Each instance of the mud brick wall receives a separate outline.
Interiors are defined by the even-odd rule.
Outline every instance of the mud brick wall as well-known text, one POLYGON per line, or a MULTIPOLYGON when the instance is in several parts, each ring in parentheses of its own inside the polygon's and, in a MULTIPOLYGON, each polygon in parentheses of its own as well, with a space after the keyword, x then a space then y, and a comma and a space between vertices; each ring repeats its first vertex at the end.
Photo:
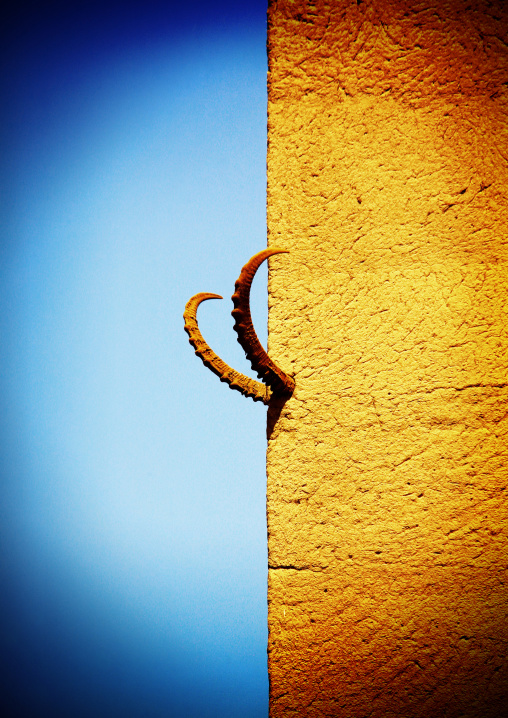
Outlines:
POLYGON ((296 379, 296 392, 284 405, 269 408, 268 476, 270 716, 419 718, 508 716, 507 458, 508 264, 508 9, 503 3, 382 0, 319 2, 272 0, 269 9, 268 245, 288 248, 291 254, 272 257, 269 284, 269 354, 296 379))

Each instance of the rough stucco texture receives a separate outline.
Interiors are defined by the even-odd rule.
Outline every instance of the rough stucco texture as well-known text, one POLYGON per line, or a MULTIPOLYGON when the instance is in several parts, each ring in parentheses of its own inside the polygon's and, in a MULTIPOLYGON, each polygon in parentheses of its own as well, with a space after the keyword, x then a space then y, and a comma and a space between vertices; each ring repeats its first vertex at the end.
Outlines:
POLYGON ((268 483, 270 716, 325 716, 387 718, 508 717, 507 606, 507 414, 508 76, 508 10, 497 2, 408 2, 389 0, 317 2, 274 0, 269 7, 269 106, 268 213, 269 245, 287 248, 292 253, 271 258, 269 286, 269 351, 274 360, 296 378, 296 392, 283 406, 269 408, 268 483))

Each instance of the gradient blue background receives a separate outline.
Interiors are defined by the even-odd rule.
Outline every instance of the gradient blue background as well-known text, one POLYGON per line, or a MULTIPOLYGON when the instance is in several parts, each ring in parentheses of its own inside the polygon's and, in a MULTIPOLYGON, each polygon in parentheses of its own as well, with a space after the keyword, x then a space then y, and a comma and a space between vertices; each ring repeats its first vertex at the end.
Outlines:
MULTIPOLYGON (((188 298, 199 290, 223 294, 224 302, 206 302, 200 309, 200 325, 209 342, 227 362, 248 374, 248 366, 232 328, 230 296, 243 263, 265 245, 266 69, 266 2, 252 1, 104 3, 22 3, 4 20, 3 55, 1 306, 1 392, 2 540, 1 585, 3 715, 39 718, 263 717, 267 715, 266 618, 265 408, 227 389, 196 359, 183 331, 182 311, 188 298)), ((266 270, 261 270, 254 285, 253 314, 260 338, 266 342, 266 270)))

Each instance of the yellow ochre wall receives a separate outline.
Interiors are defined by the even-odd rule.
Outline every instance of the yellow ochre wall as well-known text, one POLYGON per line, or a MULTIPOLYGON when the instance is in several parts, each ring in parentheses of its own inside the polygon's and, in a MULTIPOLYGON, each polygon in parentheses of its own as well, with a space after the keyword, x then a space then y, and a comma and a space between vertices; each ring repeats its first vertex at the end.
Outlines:
POLYGON ((357 718, 508 717, 507 602, 507 431, 508 59, 508 8, 501 2, 379 0, 320 2, 272 0, 269 10, 268 244, 291 250, 270 260, 269 299, 269 353, 282 368, 295 376, 296 392, 285 404, 269 408, 268 480, 270 716, 357 718))

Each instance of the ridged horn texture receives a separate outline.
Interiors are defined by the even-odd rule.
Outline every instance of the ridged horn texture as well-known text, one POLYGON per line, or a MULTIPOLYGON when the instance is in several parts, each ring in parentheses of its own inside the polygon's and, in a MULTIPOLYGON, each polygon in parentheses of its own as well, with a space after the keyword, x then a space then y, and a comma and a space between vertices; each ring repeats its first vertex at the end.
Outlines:
POLYGON ((209 346, 204 339, 198 326, 197 319, 197 309, 200 303, 209 299, 223 299, 220 295, 209 293, 197 293, 187 302, 183 316, 185 321, 185 330, 189 336, 189 342, 195 348, 195 353, 211 371, 217 375, 221 381, 226 382, 231 388, 256 401, 262 401, 268 404, 271 394, 270 388, 264 384, 250 378, 234 370, 221 359, 209 346))
POLYGON ((271 360, 259 341, 253 326, 250 310, 250 290, 253 279, 260 265, 270 256, 281 253, 288 253, 288 251, 278 248, 264 249, 252 257, 244 266, 238 279, 235 284, 235 292, 232 297, 235 308, 232 312, 235 322, 234 328, 238 335, 238 340, 258 377, 271 388, 275 395, 291 395, 295 387, 295 382, 289 375, 284 372, 271 360))

